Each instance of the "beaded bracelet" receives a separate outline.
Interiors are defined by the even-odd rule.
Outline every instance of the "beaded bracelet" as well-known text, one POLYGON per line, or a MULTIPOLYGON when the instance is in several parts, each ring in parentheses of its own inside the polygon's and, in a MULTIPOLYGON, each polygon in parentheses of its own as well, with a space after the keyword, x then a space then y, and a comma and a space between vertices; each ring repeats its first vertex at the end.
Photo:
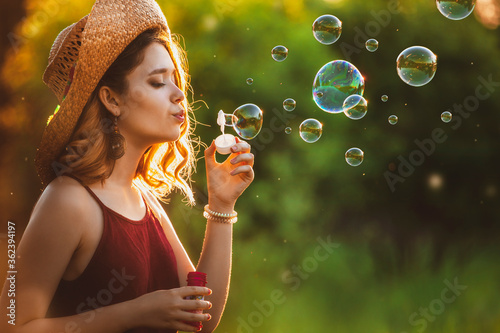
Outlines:
POLYGON ((227 218, 236 217, 238 212, 234 211, 231 213, 222 213, 213 211, 209 209, 209 205, 208 204, 204 206, 204 211, 215 217, 222 217, 227 218))
POLYGON ((210 220, 216 222, 229 224, 233 224, 237 222, 237 213, 235 212, 228 214, 216 212, 213 211, 208 208, 207 204, 204 209, 203 216, 208 220, 210 220))

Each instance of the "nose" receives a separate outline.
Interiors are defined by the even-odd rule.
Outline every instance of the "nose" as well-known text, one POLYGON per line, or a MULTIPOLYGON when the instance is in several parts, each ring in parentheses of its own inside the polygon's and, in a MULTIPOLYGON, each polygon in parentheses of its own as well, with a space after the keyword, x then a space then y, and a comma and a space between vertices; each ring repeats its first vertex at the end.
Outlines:
POLYGON ((181 103, 185 98, 185 94, 184 93, 177 85, 174 85, 174 90, 171 95, 171 99, 172 103, 177 104, 181 103))

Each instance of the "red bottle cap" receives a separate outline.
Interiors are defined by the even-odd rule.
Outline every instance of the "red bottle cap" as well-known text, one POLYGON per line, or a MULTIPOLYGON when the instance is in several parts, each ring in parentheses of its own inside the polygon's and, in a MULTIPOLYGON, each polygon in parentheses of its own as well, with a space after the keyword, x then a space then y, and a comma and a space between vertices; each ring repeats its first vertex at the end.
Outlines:
POLYGON ((206 279, 207 274, 202 272, 189 272, 188 275, 187 280, 188 286, 200 286, 205 287, 207 282, 206 279))

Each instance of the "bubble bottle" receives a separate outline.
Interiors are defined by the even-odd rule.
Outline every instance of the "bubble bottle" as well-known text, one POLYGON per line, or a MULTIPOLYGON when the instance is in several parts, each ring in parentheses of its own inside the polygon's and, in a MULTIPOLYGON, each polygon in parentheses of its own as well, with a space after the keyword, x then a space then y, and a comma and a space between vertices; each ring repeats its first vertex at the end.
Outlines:
POLYGON ((236 140, 234 136, 231 134, 224 134, 224 129, 226 122, 225 115, 224 113, 221 109, 218 114, 217 120, 217 124, 219 125, 221 129, 222 135, 220 135, 215 139, 215 143, 217 152, 223 155, 226 155, 230 153, 230 148, 234 145, 236 144, 236 140))
MULTIPOLYGON (((202 272, 198 272, 194 271, 196 272, 189 272, 187 278, 187 285, 190 286, 198 286, 205 287, 207 282, 206 279, 207 274, 202 272)), ((202 295, 194 295, 192 296, 188 296, 184 299, 193 300, 204 300, 204 296, 202 295)), ((198 331, 202 329, 202 323, 200 322, 186 322, 186 323, 195 327, 198 331)), ((189 311, 191 312, 196 313, 201 313, 204 311, 200 310, 189 311)))

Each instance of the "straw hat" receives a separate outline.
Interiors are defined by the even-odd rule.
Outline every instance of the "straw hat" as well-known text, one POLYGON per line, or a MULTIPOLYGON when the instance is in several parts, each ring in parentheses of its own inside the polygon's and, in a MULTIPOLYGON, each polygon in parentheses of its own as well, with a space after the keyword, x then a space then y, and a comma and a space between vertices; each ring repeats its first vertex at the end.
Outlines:
POLYGON ((158 28, 170 34, 166 19, 159 6, 154 0, 97 0, 92 8, 90 14, 66 28, 57 36, 49 55, 49 63, 43 76, 43 80, 55 94, 58 99, 60 106, 49 120, 44 132, 36 155, 35 162, 36 169, 44 187, 58 175, 64 167, 56 161, 67 145, 74 130, 83 108, 102 77, 110 66, 123 50, 141 33, 149 29, 158 28))

